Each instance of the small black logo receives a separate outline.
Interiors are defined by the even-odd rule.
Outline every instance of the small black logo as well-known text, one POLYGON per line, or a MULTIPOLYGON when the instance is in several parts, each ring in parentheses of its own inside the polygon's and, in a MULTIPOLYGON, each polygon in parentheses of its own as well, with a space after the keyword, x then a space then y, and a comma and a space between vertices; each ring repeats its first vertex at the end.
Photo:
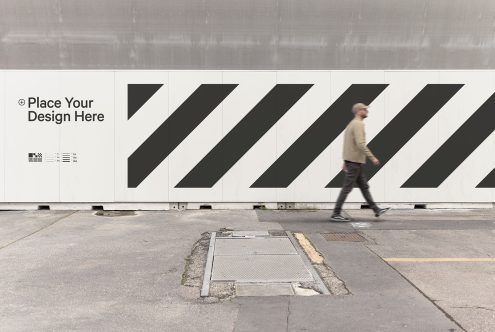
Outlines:
POLYGON ((28 158, 29 162, 42 162, 42 153, 28 153, 28 158))

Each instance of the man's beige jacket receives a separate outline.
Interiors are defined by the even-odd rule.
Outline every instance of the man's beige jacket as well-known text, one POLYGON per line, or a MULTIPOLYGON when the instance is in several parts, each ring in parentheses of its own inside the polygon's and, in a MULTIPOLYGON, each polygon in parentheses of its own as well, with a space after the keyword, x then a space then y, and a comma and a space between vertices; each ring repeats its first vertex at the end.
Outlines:
POLYGON ((367 156, 371 160, 375 158, 371 151, 368 148, 366 144, 365 131, 364 124, 363 120, 353 119, 347 126, 345 130, 344 137, 343 159, 349 161, 365 164, 367 156))

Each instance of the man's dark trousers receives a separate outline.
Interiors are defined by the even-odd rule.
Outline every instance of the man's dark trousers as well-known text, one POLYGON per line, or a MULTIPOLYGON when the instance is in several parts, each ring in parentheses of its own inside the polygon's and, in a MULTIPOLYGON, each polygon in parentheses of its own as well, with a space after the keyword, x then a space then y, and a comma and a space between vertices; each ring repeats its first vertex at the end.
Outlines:
POLYGON ((376 204, 373 200, 370 192, 368 182, 365 175, 363 171, 364 164, 348 161, 346 159, 345 163, 347 170, 344 181, 343 187, 340 193, 335 206, 333 213, 335 215, 340 215, 341 213, 342 207, 348 195, 352 190, 356 182, 360 189, 370 208, 376 212, 378 208, 376 204))

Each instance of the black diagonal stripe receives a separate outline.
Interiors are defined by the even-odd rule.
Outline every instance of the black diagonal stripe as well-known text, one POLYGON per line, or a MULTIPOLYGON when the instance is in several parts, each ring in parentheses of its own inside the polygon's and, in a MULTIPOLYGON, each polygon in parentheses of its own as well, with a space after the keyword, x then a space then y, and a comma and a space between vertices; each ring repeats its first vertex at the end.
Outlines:
POLYGON ((452 135, 402 186, 400 188, 437 188, 495 129, 495 94, 492 94, 488 100, 452 135))
MULTIPOLYGON (((368 178, 371 179, 401 148, 432 118, 459 90, 464 85, 460 84, 428 84, 401 110, 399 114, 390 121, 386 126, 368 145, 370 149, 380 161, 382 163, 377 167, 369 163, 364 166, 364 171, 368 178)), ((336 188, 341 187, 344 180, 345 175, 342 171, 327 184, 326 188, 336 188)))
POLYGON ((350 110, 352 105, 357 102, 371 103, 388 85, 386 84, 353 84, 288 148, 251 186, 253 188, 287 188, 305 168, 323 151, 340 134, 352 117, 350 110))
POLYGON ((495 169, 494 169, 475 187, 478 188, 495 188, 495 169))
POLYGON ((305 94, 311 88, 312 84, 277 84, 228 134, 175 186, 178 188, 211 188, 271 127, 305 94))
POLYGON ((148 137, 128 159, 128 188, 136 188, 184 139, 235 89, 238 84, 203 84, 177 108, 153 134, 148 137))
POLYGON ((164 84, 128 84, 128 120, 150 99, 164 84))

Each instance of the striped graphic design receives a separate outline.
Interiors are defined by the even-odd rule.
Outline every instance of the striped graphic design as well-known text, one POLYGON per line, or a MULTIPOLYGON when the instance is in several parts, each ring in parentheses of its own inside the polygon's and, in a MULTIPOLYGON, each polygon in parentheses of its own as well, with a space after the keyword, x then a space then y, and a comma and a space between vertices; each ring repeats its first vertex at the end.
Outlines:
MULTIPOLYGON (((381 164, 377 167, 368 162, 364 167, 364 171, 368 178, 371 179, 401 148, 432 118, 461 88, 463 84, 428 84, 385 126, 368 145, 369 149, 379 158, 381 164)), ((337 188, 341 187, 344 181, 345 173, 342 171, 327 184, 326 188, 337 188)))
POLYGON ((237 87, 237 84, 202 84, 176 109, 154 133, 145 140, 128 159, 128 188, 136 188, 191 132, 237 87))
MULTIPOLYGON (((495 94, 492 94, 464 124, 405 182, 400 188, 438 188, 442 183, 495 129, 495 94)), ((490 182, 490 175, 487 181, 490 182)))
POLYGON ((325 148, 329 146, 342 131, 353 117, 349 110, 352 104, 359 100, 367 104, 371 103, 388 85, 386 84, 353 84, 297 139, 297 140, 251 185, 251 188, 287 188, 304 170, 308 166, 312 163, 325 148))
POLYGON ((311 87, 311 84, 278 84, 227 134, 176 186, 176 188, 210 188, 280 119, 311 87))
POLYGON ((150 99, 164 84, 128 84, 128 94, 127 92, 128 100, 128 120, 150 99))
POLYGON ((494 169, 475 187, 478 188, 495 188, 495 169, 494 169))
MULTIPOLYGON (((206 155, 176 184, 174 188, 211 188, 306 94, 313 84, 276 84, 206 155)), ((352 118, 350 107, 357 101, 370 104, 387 88, 388 84, 352 84, 309 127, 267 170, 257 178, 250 188, 287 188, 342 132, 352 118)), ((128 188, 136 188, 171 152, 236 88, 238 84, 201 84, 128 158, 128 188)), ((464 84, 427 84, 404 107, 367 145, 382 162, 378 167, 366 163, 364 170, 369 179, 373 178, 460 90, 464 84)), ((495 93, 400 187, 405 188, 436 188, 495 130, 495 93)), ((128 84, 128 116, 129 120, 161 88, 163 84, 128 84)), ((478 184, 475 188, 495 188, 495 169, 478 184)), ((340 188, 344 180, 344 174, 341 170, 324 188, 340 188)))

